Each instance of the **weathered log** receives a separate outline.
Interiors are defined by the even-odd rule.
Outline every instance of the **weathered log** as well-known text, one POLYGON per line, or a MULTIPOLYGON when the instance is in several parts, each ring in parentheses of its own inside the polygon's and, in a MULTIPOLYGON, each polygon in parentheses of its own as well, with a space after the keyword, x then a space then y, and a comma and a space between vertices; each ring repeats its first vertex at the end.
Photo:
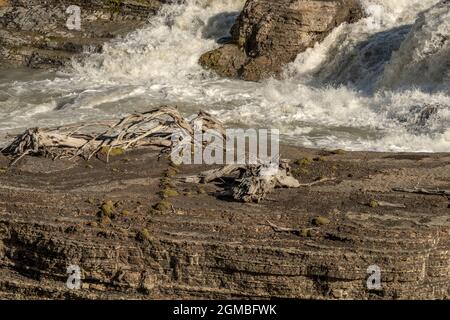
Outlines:
POLYGON ((232 187, 224 191, 223 195, 230 196, 236 201, 249 202, 259 202, 266 198, 267 194, 271 193, 276 188, 297 188, 301 186, 309 186, 314 184, 303 185, 296 179, 290 175, 290 167, 287 160, 282 160, 277 168, 273 168, 263 164, 255 165, 228 165, 219 169, 209 170, 193 176, 182 177, 178 180, 189 183, 208 183, 225 178, 232 179, 232 187))
POLYGON ((27 154, 50 156, 54 158, 82 156, 88 160, 100 152, 106 153, 107 161, 114 150, 120 149, 124 151, 131 148, 137 148, 147 146, 153 146, 168 147, 172 146, 172 135, 177 132, 182 131, 187 135, 194 136, 194 125, 201 120, 203 131, 211 129, 215 130, 221 134, 225 134, 222 124, 206 112, 200 111, 197 117, 190 121, 184 119, 176 108, 165 106, 148 112, 130 115, 119 120, 100 123, 91 123, 44 129, 38 128, 29 129, 15 138, 8 146, 1 150, 2 153, 15 157, 13 164, 27 154), (89 127, 95 128, 96 134, 79 132, 89 127), (99 127, 106 127, 106 130, 99 130, 99 127))
POLYGON ((393 188, 392 190, 397 192, 412 193, 427 195, 438 195, 450 197, 450 190, 431 190, 424 188, 393 188))

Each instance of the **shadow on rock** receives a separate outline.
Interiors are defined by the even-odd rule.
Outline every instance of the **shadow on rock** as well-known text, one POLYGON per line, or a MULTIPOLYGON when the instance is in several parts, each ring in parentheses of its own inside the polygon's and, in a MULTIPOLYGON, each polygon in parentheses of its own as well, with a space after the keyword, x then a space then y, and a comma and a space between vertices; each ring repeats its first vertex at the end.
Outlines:
POLYGON ((364 41, 359 42, 352 46, 345 48, 336 45, 329 54, 329 60, 324 63, 316 73, 321 82, 337 86, 342 85, 350 85, 362 90, 368 91, 372 91, 375 87, 379 78, 382 74, 386 63, 391 59, 393 52, 399 49, 401 44, 411 29, 411 25, 407 25, 374 34, 364 41))
POLYGON ((239 16, 239 12, 222 12, 208 19, 207 23, 202 31, 203 38, 208 39, 215 39, 218 43, 223 44, 231 41, 230 31, 238 16, 239 16))

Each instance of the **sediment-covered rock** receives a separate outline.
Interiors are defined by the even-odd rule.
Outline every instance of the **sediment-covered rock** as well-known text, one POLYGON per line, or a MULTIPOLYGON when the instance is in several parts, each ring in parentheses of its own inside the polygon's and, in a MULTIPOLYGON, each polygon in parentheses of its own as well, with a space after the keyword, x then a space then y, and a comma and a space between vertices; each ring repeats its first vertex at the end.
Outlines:
POLYGON ((180 166, 175 168, 156 151, 138 150, 112 157, 107 165, 102 157, 88 162, 77 160, 53 160, 42 157, 24 157, 12 168, 7 167, 11 159, 0 155, 0 299, 65 298, 106 299, 181 299, 188 298, 211 299, 254 298, 356 299, 450 299, 450 243, 449 198, 436 190, 450 190, 450 154, 404 154, 332 152, 281 147, 282 154, 291 159, 300 159, 292 164, 292 174, 303 183, 312 183, 319 177, 336 177, 334 181, 291 189, 280 189, 270 194, 270 199, 254 204, 225 201, 216 196, 223 186, 223 182, 200 185, 178 182, 174 176, 194 175, 212 168, 208 166, 180 166), (81 279, 80 289, 67 287, 68 266, 79 266, 81 279), (377 290, 368 286, 369 270, 380 269, 381 285, 377 290), (426 195, 421 188, 431 191, 426 195))
POLYGON ((345 22, 351 23, 360 19, 363 15, 362 9, 356 0, 280 0, 276 1, 262 0, 248 0, 243 10, 232 29, 232 43, 210 52, 205 53, 200 59, 200 64, 206 68, 211 69, 224 76, 237 77, 247 80, 256 81, 266 77, 279 74, 286 63, 293 61, 298 54, 322 40, 336 27, 345 22))

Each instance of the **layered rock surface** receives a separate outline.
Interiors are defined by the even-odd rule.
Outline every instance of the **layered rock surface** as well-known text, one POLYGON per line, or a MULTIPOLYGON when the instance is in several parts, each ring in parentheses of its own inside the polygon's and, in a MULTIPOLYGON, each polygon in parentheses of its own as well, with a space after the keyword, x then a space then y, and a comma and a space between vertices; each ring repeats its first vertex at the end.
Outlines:
POLYGON ((163 4, 171 0, 142 0, 138 1, 128 0, 115 1, 111 0, 49 0, 45 1, 29 0, 2 0, 0 4, 0 64, 7 65, 26 66, 36 68, 57 68, 65 65, 73 58, 81 57, 84 53, 101 51, 103 43, 116 37, 124 35, 131 31, 144 25, 150 15, 155 14, 163 4), (66 24, 70 14, 65 12, 72 4, 81 7, 81 30, 69 30, 66 24))
POLYGON ((351 23, 361 18, 363 13, 358 1, 354 0, 248 0, 245 5, 244 9, 231 31, 232 37, 229 44, 205 54, 200 59, 200 65, 213 70, 223 76, 241 78, 247 80, 256 81, 266 77, 280 74, 284 65, 294 60, 299 53, 321 41, 337 26, 345 22, 351 23))
MULTIPOLYGON (((444 196, 393 192, 394 187, 413 188, 418 185, 433 190, 450 190, 450 154, 413 154, 337 153, 282 147, 283 156, 301 160, 291 166, 296 177, 306 184, 320 177, 336 177, 335 181, 306 188, 278 190, 260 204, 245 204, 221 200, 216 196, 222 185, 195 185, 176 183, 168 162, 158 158, 158 152, 136 151, 112 158, 109 164, 99 159, 88 162, 25 157, 14 168, 5 170, 9 160, 0 155, 0 298, 97 298, 114 299, 247 298, 392 299, 399 298, 450 299, 450 238, 449 199, 444 196), (81 289, 75 290, 66 287, 69 265, 78 265, 81 270, 81 289), (161 213, 150 208, 160 202, 163 182, 179 192, 166 199, 170 204, 161 213), (367 286, 368 268, 375 265, 381 269, 381 290, 370 290, 367 286), (109 219, 100 216, 102 202, 108 199, 116 205, 109 219), (289 231, 277 230, 274 225, 289 231), (386 206, 383 201, 397 206, 386 206)), ((207 169, 203 166, 181 166, 179 175, 198 173, 207 169)))

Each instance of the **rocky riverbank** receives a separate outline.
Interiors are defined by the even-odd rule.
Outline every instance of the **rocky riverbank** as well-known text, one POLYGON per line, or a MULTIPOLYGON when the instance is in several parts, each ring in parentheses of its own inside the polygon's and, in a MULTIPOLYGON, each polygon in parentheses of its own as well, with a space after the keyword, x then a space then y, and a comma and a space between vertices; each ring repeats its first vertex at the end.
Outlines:
MULTIPOLYGON (((0 4, 0 64, 7 65, 57 69, 69 64, 72 59, 82 58, 85 53, 100 52, 105 42, 124 35, 144 25, 148 17, 157 13, 161 6, 171 0, 122 0, 118 1, 108 0, 87 1, 83 0, 49 0, 45 1, 3 0, 0 4), (66 10, 73 5, 80 6, 81 30, 71 30, 66 26, 71 13, 66 10)), ((266 77, 280 74, 283 66, 294 59, 301 52, 324 39, 335 27, 345 22, 351 23, 361 18, 364 14, 356 0, 298 1, 278 1, 252 0, 247 2, 235 25, 231 31, 232 36, 222 48, 204 54, 200 60, 200 64, 224 76, 233 77, 256 81, 266 77)))
MULTIPOLYGON (((128 151, 112 148, 108 163, 103 149, 99 149, 90 162, 78 158, 53 160, 49 157, 27 155, 31 149, 19 154, 23 156, 11 167, 12 157, 0 154, 0 299, 185 299, 282 298, 325 299, 450 299, 450 153, 388 153, 331 151, 282 146, 281 157, 291 161, 291 174, 302 184, 299 188, 277 189, 259 203, 242 203, 222 196, 226 181, 203 184, 186 183, 177 178, 198 174, 213 167, 204 165, 175 166, 157 149, 145 147, 128 151), (80 269, 81 282, 79 290, 67 287, 69 265, 80 269), (376 288, 367 285, 370 270, 379 270, 381 286, 376 288)), ((155 14, 165 0, 116 1, 52 0, 46 1, 0 0, 0 58, 2 65, 57 69, 67 65, 72 58, 79 59, 87 52, 101 52, 103 43, 144 25, 148 16, 155 14), (82 8, 82 31, 68 30, 66 8, 75 4, 82 8)), ((295 58, 296 54, 324 38, 339 23, 352 23, 364 14, 353 0, 279 1, 249 0, 232 31, 232 36, 222 48, 205 54, 200 60, 203 65, 225 76, 254 80, 278 74, 284 64, 295 58)), ((436 107, 417 106, 420 110, 410 131, 415 132, 434 125, 431 121, 439 118, 436 107)), ((336 99, 346 116, 363 111, 340 100, 336 91, 336 99)), ((46 142, 56 149, 66 141, 50 136, 46 142)), ((289 108, 304 108, 294 103, 283 108, 282 117, 289 117, 289 108)), ((70 120, 85 104, 67 104, 76 111, 69 114, 70 120)), ((67 101, 59 102, 51 112, 62 112, 67 101)), ((128 112, 123 110, 118 97, 116 113, 128 112)), ((111 95, 121 87, 113 87, 103 95, 111 95)), ((39 141, 28 139, 29 147, 36 147, 39 141)), ((23 89, 19 89, 1 98, 6 100, 23 89)), ((264 114, 265 110, 253 109, 251 115, 264 114)), ((21 109, 12 115, 22 121, 21 109)), ((406 116, 395 122, 409 124, 406 116)), ((78 92, 70 93, 71 98, 78 99, 78 92)), ((98 140, 112 138, 104 133, 98 140)), ((44 90, 38 87, 29 96, 44 90)), ((91 90, 90 84, 82 92, 91 90)), ((246 93, 240 95, 254 99, 246 93)))
POLYGON ((282 147, 283 157, 292 159, 292 173, 304 184, 325 177, 335 177, 336 180, 297 189, 279 189, 259 204, 246 204, 220 199, 221 184, 195 185, 177 182, 176 176, 189 175, 205 170, 204 166, 173 166, 165 158, 158 159, 159 151, 141 150, 111 157, 108 165, 101 157, 88 162, 81 160, 53 160, 37 157, 25 157, 10 169, 6 168, 10 160, 0 155, 0 298, 104 298, 109 299, 254 298, 377 299, 446 299, 450 297, 449 252, 450 240, 449 197, 444 195, 421 194, 419 188, 430 190, 450 190, 450 154, 400 154, 309 150, 300 148, 282 147), (68 289, 66 268, 70 265, 80 266, 82 282, 80 291, 68 289), (369 290, 367 286, 368 268, 375 265, 381 268, 381 290, 369 290), (395 188, 413 189, 418 193, 398 192, 395 188))
POLYGON ((81 58, 85 53, 102 51, 102 44, 112 39, 123 36, 145 24, 149 16, 155 14, 166 0, 142 0, 138 1, 128 0, 115 1, 109 0, 49 0, 45 1, 27 0, 2 0, 0 4, 0 63, 4 66, 24 66, 34 68, 49 68, 56 69, 67 65, 72 58, 81 58), (66 11, 72 4, 81 7, 81 30, 69 30, 66 24, 70 16, 66 11))

